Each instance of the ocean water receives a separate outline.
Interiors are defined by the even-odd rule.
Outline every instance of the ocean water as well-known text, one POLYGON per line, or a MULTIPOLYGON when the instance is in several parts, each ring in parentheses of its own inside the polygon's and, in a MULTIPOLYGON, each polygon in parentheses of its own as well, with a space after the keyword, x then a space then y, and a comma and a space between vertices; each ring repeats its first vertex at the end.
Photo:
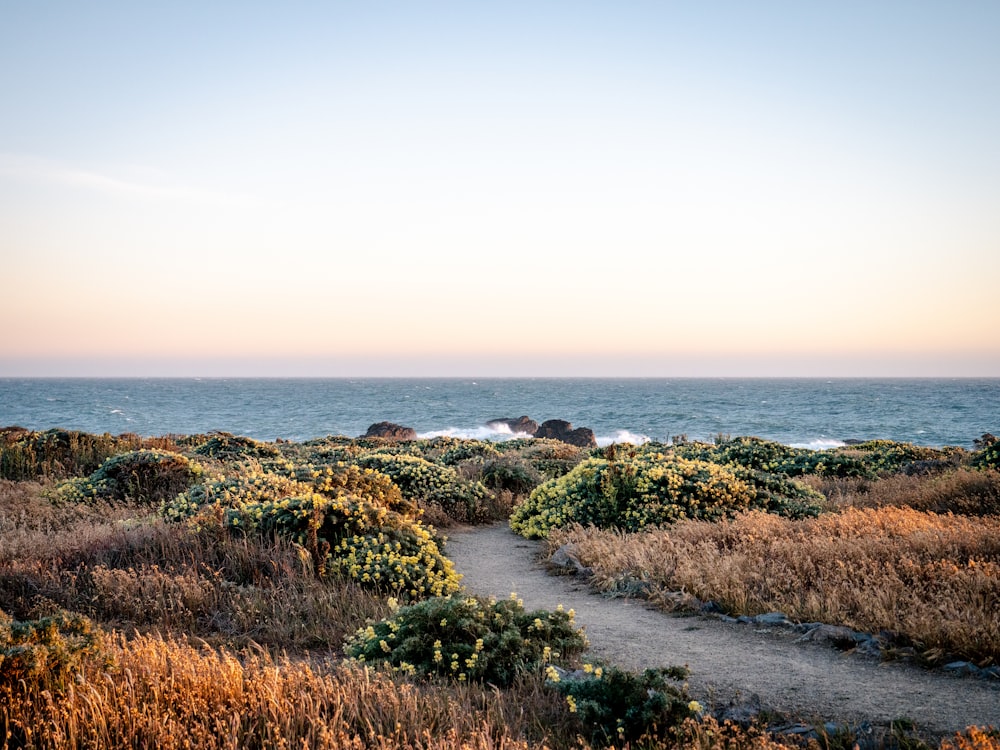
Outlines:
POLYGON ((668 441, 676 434, 708 441, 718 434, 750 435, 815 449, 838 446, 848 439, 889 439, 931 446, 956 445, 967 447, 984 432, 1000 433, 1000 379, 560 379, 548 378, 459 379, 102 379, 0 378, 0 426, 16 425, 39 430, 57 427, 100 433, 131 432, 146 436, 224 431, 269 441, 279 438, 298 441, 330 435, 361 436, 372 423, 386 420, 415 428, 421 437, 447 435, 500 440, 512 435, 486 427, 489 420, 526 415, 539 422, 560 418, 595 431, 599 443, 668 441))

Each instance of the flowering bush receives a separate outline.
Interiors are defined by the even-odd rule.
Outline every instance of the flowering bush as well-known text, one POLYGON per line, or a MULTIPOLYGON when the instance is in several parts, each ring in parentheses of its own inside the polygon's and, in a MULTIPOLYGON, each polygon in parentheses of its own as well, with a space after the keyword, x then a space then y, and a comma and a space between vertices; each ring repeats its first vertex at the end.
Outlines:
POLYGON ((459 577, 450 561, 441 552, 431 532, 419 522, 367 499, 345 495, 330 497, 312 492, 304 495, 248 504, 226 511, 225 522, 232 529, 243 529, 251 533, 275 534, 292 539, 310 552, 317 575, 340 574, 358 581, 362 585, 407 599, 449 594, 458 590, 459 577))
POLYGON ((452 467, 436 464, 422 457, 402 454, 377 453, 357 458, 356 463, 360 466, 374 469, 388 475, 399 488, 404 498, 439 505, 446 514, 454 519, 465 522, 477 522, 487 514, 483 504, 490 498, 490 492, 481 482, 464 481, 452 467))
POLYGON ((566 661, 588 647, 585 637, 573 624, 573 611, 526 611, 513 594, 511 599, 500 601, 458 596, 432 598, 399 610, 391 617, 358 630, 345 646, 347 655, 359 661, 370 663, 386 662, 400 673, 437 676, 463 681, 480 681, 502 686, 510 685, 518 675, 539 671, 546 663, 566 661))
POLYGON ((614 667, 603 669, 588 664, 584 666, 583 675, 573 675, 573 679, 557 679, 549 682, 565 696, 571 712, 576 714, 590 736, 590 741, 596 745, 616 745, 635 742, 643 738, 664 738, 687 719, 697 717, 702 711, 701 705, 691 700, 685 688, 671 683, 685 679, 688 671, 683 668, 647 669, 641 674, 636 674, 614 667))
POLYGON ((510 516, 511 529, 529 538, 546 537, 550 529, 576 523, 604 528, 615 527, 630 531, 674 522, 683 518, 714 520, 729 517, 740 511, 755 508, 796 515, 817 513, 818 493, 785 478, 745 469, 678 457, 672 453, 656 453, 649 451, 624 450, 617 453, 605 451, 606 458, 591 458, 580 464, 565 476, 542 484, 510 516))
POLYGON ((72 479, 57 485, 55 493, 57 499, 74 502, 119 501, 130 500, 143 503, 159 503, 172 498, 185 489, 202 474, 202 466, 179 454, 167 451, 145 449, 126 453, 108 459, 88 477, 72 479))
POLYGON ((277 457, 280 453, 274 446, 242 436, 236 436, 229 433, 222 432, 212 434, 206 441, 196 447, 193 452, 196 455, 214 458, 225 461, 236 461, 251 458, 263 459, 277 457))
POLYGON ((974 442, 979 449, 974 455, 972 461, 973 465, 977 468, 987 470, 989 469, 1000 470, 1000 440, 991 434, 987 433, 974 442))

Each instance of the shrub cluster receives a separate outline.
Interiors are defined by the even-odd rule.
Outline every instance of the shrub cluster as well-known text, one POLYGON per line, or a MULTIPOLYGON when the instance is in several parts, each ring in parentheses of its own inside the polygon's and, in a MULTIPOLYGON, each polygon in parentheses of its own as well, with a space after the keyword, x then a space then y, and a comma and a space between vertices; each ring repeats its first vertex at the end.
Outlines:
POLYGON ((511 599, 498 601, 468 596, 436 597, 398 610, 393 616, 358 630, 345 646, 346 655, 366 663, 388 663, 396 671, 406 674, 439 676, 464 681, 485 682, 508 687, 520 675, 537 672, 545 665, 554 662, 563 663, 587 648, 586 638, 573 624, 573 611, 526 611, 513 594, 511 599))
POLYGON ((673 453, 632 450, 606 451, 603 458, 589 458, 564 476, 541 485, 511 514, 511 528, 529 538, 546 537, 551 529, 574 523, 604 528, 615 527, 629 531, 671 523, 684 518, 713 520, 729 517, 742 510, 757 508, 792 515, 816 514, 821 497, 818 493, 778 475, 679 457, 673 453))
POLYGON ((225 522, 231 529, 292 539, 308 551, 318 575, 339 574, 355 580, 363 585, 407 599, 415 599, 452 593, 457 590, 459 577, 450 561, 442 554, 432 533, 418 521, 364 498, 347 495, 331 497, 313 491, 304 495, 251 503, 226 511, 225 522))
POLYGON ((194 448, 193 453, 199 456, 214 458, 224 461, 239 461, 247 459, 265 459, 278 457, 280 453, 275 446, 257 441, 247 437, 233 435, 229 433, 220 432, 211 434, 203 443, 194 448))
POLYGON ((384 473, 398 486, 404 498, 412 499, 425 505, 437 505, 452 519, 465 522, 476 522, 481 520, 485 513, 485 505, 492 493, 480 482, 463 480, 453 467, 434 463, 422 457, 403 454, 376 453, 356 458, 357 465, 384 473))
POLYGON ((553 674, 555 687, 565 696, 571 712, 576 714, 590 736, 590 741, 599 746, 668 738, 685 720, 700 716, 702 707, 687 694, 685 686, 673 683, 686 679, 688 673, 685 668, 679 667, 646 670, 640 675, 614 667, 602 668, 587 664, 583 669, 566 679, 553 674))
POLYGON ((177 453, 153 449, 142 449, 121 454, 108 459, 101 464, 99 468, 87 477, 67 480, 56 487, 56 496, 59 500, 88 503, 99 501, 117 502, 130 501, 147 504, 159 504, 171 499, 191 485, 203 472, 200 465, 177 453))

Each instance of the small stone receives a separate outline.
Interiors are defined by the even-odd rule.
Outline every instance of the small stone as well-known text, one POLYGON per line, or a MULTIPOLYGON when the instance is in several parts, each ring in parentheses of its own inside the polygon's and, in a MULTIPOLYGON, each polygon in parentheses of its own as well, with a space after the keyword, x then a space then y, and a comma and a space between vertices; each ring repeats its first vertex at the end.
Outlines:
POLYGON ((754 619, 757 624, 774 625, 792 625, 785 614, 781 612, 771 612, 756 616, 754 619))
POLYGON ((739 624, 739 619, 724 614, 719 616, 719 621, 730 624, 739 624))
POLYGON ((754 624, 754 618, 749 617, 744 615, 740 615, 737 619, 738 622, 742 624, 754 624))
POLYGON ((724 610, 718 603, 712 600, 710 600, 701 604, 699 611, 710 614, 715 614, 722 613, 724 610))

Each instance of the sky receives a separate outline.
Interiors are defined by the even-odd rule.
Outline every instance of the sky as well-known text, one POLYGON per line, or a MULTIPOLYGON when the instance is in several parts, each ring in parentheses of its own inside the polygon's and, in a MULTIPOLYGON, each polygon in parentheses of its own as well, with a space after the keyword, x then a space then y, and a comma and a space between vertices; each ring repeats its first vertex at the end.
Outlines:
POLYGON ((575 2, 79 2, 0 0, 0 376, 1000 376, 1000 330, 995 321, 1000 274, 1000 5, 996 2, 575 2))

